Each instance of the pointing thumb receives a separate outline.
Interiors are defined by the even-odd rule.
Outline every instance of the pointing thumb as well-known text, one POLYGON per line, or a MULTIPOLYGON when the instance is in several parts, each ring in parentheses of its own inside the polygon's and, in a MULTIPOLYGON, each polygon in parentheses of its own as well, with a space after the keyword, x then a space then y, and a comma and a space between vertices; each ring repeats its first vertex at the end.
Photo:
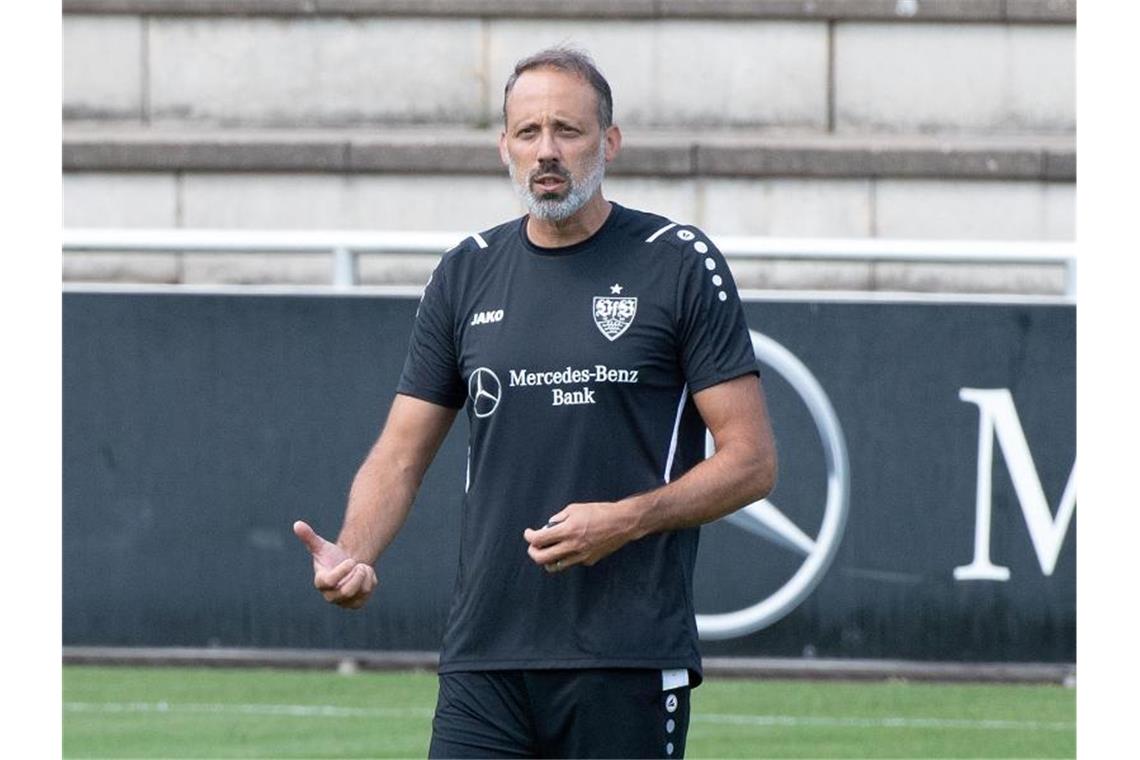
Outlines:
POLYGON ((330 546, 329 542, 316 533, 306 522, 299 520, 293 524, 293 530, 295 534, 302 542, 313 556, 319 561, 323 559, 322 554, 326 552, 328 547, 330 546))

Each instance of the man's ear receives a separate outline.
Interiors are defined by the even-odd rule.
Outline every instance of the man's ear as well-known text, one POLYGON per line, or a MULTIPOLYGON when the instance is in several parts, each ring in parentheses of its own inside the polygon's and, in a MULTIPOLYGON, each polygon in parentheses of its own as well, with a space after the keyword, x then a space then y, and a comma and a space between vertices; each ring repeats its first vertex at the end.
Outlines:
POLYGON ((505 167, 510 165, 510 159, 507 147, 506 133, 505 130, 500 134, 499 141, 499 152, 501 161, 505 167))
POLYGON ((607 163, 612 162, 616 157, 620 151, 622 141, 622 137, 620 129, 617 125, 612 125, 605 131, 605 158, 607 163))

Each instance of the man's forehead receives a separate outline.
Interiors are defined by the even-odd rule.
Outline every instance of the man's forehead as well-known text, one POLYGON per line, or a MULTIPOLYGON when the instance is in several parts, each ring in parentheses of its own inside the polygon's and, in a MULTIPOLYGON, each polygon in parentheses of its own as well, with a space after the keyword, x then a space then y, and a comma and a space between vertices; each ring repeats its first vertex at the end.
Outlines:
POLYGON ((506 101, 508 120, 514 120, 532 115, 531 111, 555 111, 584 118, 597 115, 598 96, 588 81, 576 73, 548 67, 527 70, 519 75, 506 101))

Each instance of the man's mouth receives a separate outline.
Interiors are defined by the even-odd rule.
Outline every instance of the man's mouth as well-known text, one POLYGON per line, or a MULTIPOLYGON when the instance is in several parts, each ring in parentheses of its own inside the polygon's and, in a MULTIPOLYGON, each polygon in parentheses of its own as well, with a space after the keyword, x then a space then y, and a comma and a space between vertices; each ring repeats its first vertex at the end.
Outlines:
POLYGON ((567 182, 566 178, 555 174, 543 174, 536 177, 531 181, 533 185, 546 192, 555 192, 564 187, 567 182))

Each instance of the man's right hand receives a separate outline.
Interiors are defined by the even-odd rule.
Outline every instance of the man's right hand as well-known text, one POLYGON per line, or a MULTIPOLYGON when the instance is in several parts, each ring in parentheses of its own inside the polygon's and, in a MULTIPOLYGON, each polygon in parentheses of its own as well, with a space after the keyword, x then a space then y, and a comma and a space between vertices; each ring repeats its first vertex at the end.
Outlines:
POLYGON ((358 609, 365 604, 378 582, 374 569, 367 563, 357 561, 338 545, 321 537, 306 522, 298 520, 293 525, 294 534, 305 544, 312 557, 314 572, 314 585, 322 594, 326 601, 348 609, 358 609))

